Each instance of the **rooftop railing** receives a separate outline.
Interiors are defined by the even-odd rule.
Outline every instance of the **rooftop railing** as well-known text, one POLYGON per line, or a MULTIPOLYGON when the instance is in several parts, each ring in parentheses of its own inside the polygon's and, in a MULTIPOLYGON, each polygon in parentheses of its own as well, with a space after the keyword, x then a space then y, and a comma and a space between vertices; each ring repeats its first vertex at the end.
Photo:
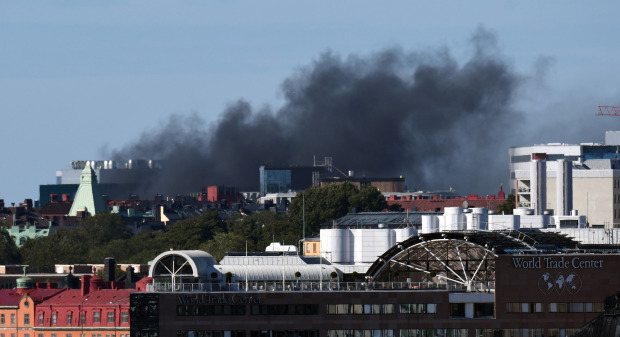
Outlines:
POLYGON ((332 291, 378 291, 387 290, 408 291, 431 290, 441 290, 459 292, 493 292, 495 289, 495 282, 491 281, 485 282, 475 282, 468 285, 453 283, 415 282, 338 282, 323 281, 323 282, 299 281, 271 281, 249 282, 245 283, 244 281, 223 284, 213 283, 171 283, 155 282, 148 287, 147 291, 158 292, 263 292, 271 292, 276 291, 293 292, 297 291, 308 292, 323 291, 327 292, 332 291))

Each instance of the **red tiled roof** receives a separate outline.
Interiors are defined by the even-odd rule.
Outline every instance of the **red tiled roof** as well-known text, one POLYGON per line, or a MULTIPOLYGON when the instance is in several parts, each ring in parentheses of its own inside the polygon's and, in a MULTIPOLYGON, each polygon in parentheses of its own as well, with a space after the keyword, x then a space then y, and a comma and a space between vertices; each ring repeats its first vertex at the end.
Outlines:
POLYGON ((463 207, 463 202, 467 201, 469 207, 484 207, 492 210, 496 210, 498 205, 499 205, 507 201, 506 200, 496 199, 480 199, 476 200, 464 199, 458 198, 460 199, 444 199, 434 200, 430 199, 412 200, 387 200, 388 205, 397 204, 401 206, 402 208, 410 210, 413 208, 418 211, 434 211, 439 208, 442 212, 445 207, 463 207))
POLYGON ((67 289, 61 289, 4 289, 0 290, 0 306, 17 306, 20 300, 25 294, 29 295, 31 299, 35 302, 41 302, 57 294, 62 292, 67 289))
POLYGON ((81 295, 81 289, 71 289, 57 295, 43 302, 42 305, 58 305, 63 306, 72 305, 93 306, 99 306, 129 304, 129 297, 131 292, 136 291, 132 289, 103 289, 92 292, 84 296, 81 295))

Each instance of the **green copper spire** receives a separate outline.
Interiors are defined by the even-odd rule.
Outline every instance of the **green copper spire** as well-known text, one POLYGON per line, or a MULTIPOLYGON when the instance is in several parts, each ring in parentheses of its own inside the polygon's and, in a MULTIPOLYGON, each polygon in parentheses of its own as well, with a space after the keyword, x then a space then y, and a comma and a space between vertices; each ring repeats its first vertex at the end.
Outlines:
POLYGON ((93 215, 99 212, 106 212, 106 207, 99 191, 96 174, 90 165, 86 165, 81 174, 79 186, 70 211, 68 215, 71 216, 76 216, 78 211, 86 211, 88 214, 93 215))

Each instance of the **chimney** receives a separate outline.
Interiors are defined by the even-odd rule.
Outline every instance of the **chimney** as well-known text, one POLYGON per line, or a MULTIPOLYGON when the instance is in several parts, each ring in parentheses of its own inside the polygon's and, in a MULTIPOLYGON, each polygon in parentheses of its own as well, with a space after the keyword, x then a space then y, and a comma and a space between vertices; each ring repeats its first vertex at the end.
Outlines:
POLYGON ((88 294, 90 290, 90 283, 91 275, 82 275, 81 278, 81 296, 84 296, 88 294))
POLYGON ((71 201, 69 199, 69 194, 62 194, 62 200, 63 202, 67 202, 71 201))
POLYGON ((126 269, 126 283, 131 284, 134 282, 134 277, 135 277, 134 273, 134 269, 132 266, 128 266, 126 269))
POLYGON ((111 282, 115 280, 115 259, 112 257, 106 257, 104 261, 104 277, 103 281, 106 282, 111 282))
POLYGON ((54 203, 57 202, 58 202, 58 194, 50 194, 50 202, 54 203))

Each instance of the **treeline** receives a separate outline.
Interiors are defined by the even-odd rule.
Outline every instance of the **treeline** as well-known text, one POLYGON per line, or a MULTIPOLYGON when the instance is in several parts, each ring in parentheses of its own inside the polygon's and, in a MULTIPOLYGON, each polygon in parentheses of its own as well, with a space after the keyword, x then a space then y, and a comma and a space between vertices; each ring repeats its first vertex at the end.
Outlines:
POLYGON ((214 256, 218 261, 229 251, 245 251, 247 246, 248 251, 262 251, 273 241, 297 246, 304 234, 303 220, 305 216, 305 236, 318 235, 321 224, 345 215, 354 209, 358 211, 381 211, 388 207, 383 195, 375 188, 370 186, 362 186, 359 190, 349 182, 320 188, 311 188, 298 194, 289 206, 289 214, 283 214, 267 211, 246 216, 239 214, 222 221, 214 211, 204 213, 200 216, 176 222, 163 231, 142 232, 133 236, 120 216, 107 213, 101 213, 85 219, 75 229, 57 229, 52 235, 28 240, 22 247, 17 248, 5 230, 0 230, 0 264, 22 263, 30 265, 37 272, 52 272, 55 264, 100 263, 107 257, 114 257, 118 263, 146 263, 160 253, 167 250, 203 250, 214 256))

